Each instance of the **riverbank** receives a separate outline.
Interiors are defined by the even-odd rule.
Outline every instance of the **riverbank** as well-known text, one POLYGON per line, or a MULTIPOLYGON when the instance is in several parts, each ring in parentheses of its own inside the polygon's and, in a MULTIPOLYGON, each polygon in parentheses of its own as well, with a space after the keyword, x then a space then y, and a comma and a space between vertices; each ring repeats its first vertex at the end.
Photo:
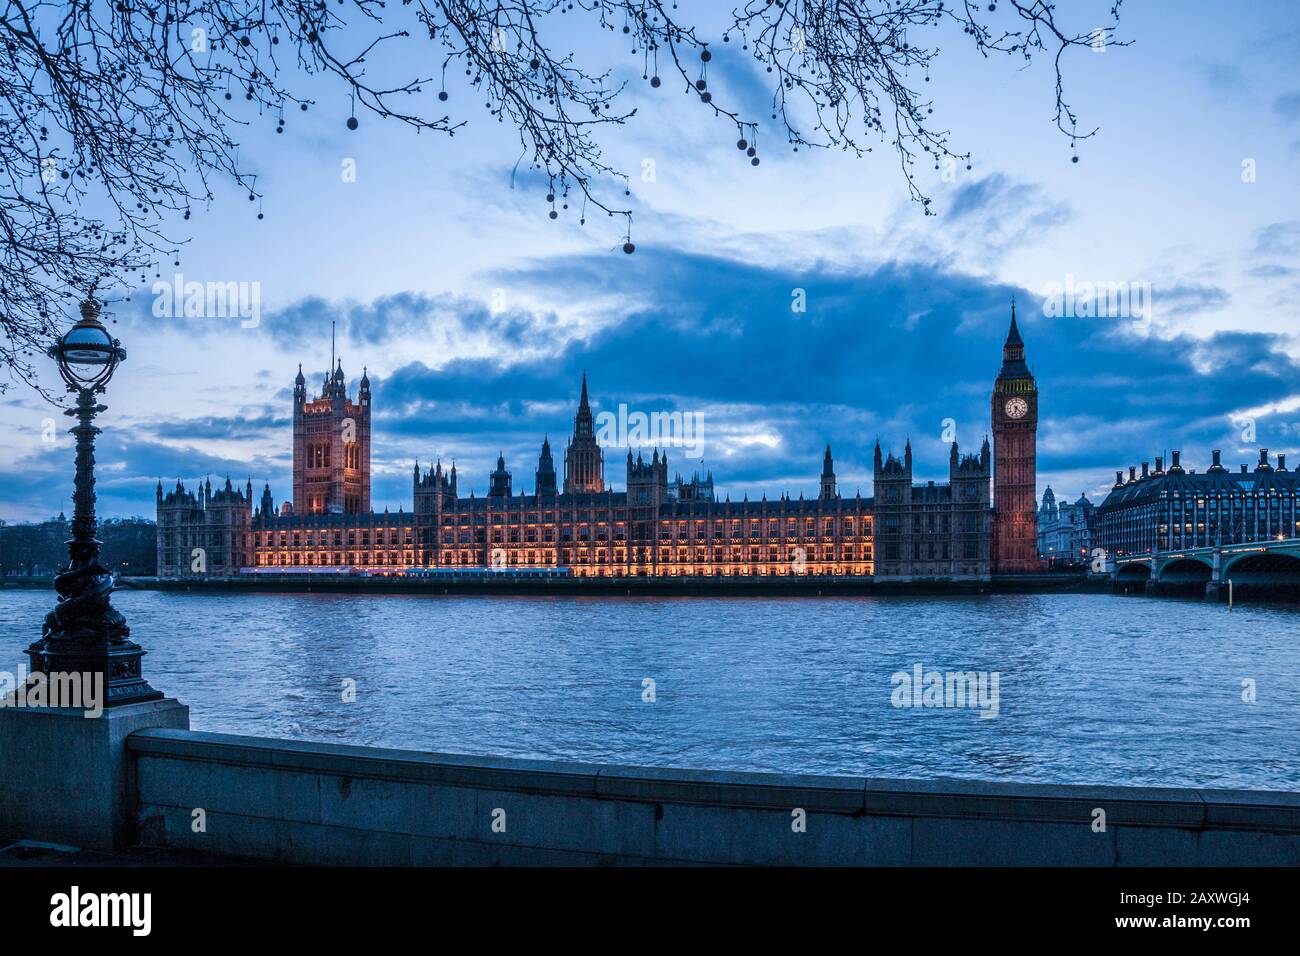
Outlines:
MULTIPOLYGON (((388 593, 447 595, 720 596, 775 596, 957 595, 1110 592, 1111 584, 1108 578, 1079 573, 997 575, 987 580, 934 579, 904 581, 855 576, 728 576, 542 577, 509 572, 475 571, 429 577, 298 574, 191 578, 119 577, 118 588, 193 593, 388 593)), ((50 587, 29 579, 4 579, 4 587, 50 587)))
MULTIPOLYGON (((1109 576, 1080 572, 998 575, 986 580, 925 579, 908 581, 846 576, 577 577, 543 576, 487 571, 467 571, 439 577, 414 577, 311 574, 217 576, 198 578, 118 577, 117 589, 190 593, 320 593, 457 595, 692 596, 778 597, 783 596, 956 596, 1043 593, 1144 594, 1150 597, 1197 599, 1229 604, 1229 590, 1221 586, 1209 595, 1204 582, 1116 581, 1109 576)), ((1300 586, 1246 583, 1236 589, 1236 602, 1289 606, 1300 604, 1300 586)), ((53 577, 0 577, 0 590, 52 590, 53 577)))

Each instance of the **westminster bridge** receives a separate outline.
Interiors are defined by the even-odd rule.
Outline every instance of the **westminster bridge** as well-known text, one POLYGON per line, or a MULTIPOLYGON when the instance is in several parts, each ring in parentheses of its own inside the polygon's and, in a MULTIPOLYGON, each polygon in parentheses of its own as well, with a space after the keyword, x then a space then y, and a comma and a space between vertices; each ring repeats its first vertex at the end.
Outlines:
POLYGON ((1244 587, 1253 590, 1300 596, 1300 536, 1195 548, 1121 555, 1114 558, 1113 578, 1117 590, 1128 592, 1134 590, 1181 592, 1194 592, 1202 588, 1207 599, 1227 599, 1229 591, 1244 587))

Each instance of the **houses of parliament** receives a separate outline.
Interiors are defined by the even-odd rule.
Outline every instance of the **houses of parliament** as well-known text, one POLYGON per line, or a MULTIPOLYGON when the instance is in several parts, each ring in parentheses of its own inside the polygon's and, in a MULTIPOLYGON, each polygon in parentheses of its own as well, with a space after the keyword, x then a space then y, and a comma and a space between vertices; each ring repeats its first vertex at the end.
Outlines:
POLYGON ((548 439, 544 440, 527 490, 499 456, 485 496, 460 494, 456 466, 413 467, 413 510, 374 512, 370 503, 372 393, 364 372, 353 401, 340 362, 325 375, 319 395, 310 398, 300 366, 293 390, 293 498, 277 507, 268 485, 255 502, 252 484, 218 486, 156 488, 158 572, 162 577, 311 572, 407 574, 438 570, 541 570, 580 576, 851 575, 904 580, 980 580, 995 572, 1038 571, 1035 486, 1036 384, 1026 364, 1013 307, 1001 368, 992 389, 992 449, 986 437, 978 454, 963 454, 951 443, 947 482, 914 482, 910 439, 900 457, 874 446, 874 498, 840 494, 830 446, 824 452, 818 497, 717 500, 711 473, 670 477, 667 452, 627 452, 622 488, 616 491, 606 475, 605 449, 598 443, 585 374, 560 474, 548 439))

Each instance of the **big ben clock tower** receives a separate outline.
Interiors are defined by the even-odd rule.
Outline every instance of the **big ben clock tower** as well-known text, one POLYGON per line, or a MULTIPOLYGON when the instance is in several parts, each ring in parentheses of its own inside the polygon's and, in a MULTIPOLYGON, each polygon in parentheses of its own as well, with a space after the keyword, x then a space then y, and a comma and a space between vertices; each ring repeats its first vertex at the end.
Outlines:
POLYGON ((1038 389, 1024 358, 1024 345, 1017 327, 1013 299, 1010 328, 1003 348, 1003 362, 992 392, 992 425, 994 440, 994 507, 992 553, 993 570, 1003 572, 1040 571, 1037 542, 1036 461, 1036 432, 1038 420, 1038 389))

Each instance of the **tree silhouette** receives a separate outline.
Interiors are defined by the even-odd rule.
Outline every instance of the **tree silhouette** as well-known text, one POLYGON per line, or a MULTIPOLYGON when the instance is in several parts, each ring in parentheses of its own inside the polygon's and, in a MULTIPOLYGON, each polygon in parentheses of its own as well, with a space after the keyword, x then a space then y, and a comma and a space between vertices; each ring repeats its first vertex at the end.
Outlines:
POLYGON ((572 52, 574 34, 607 32, 626 46, 650 88, 682 88, 731 135, 752 165, 759 164, 757 135, 766 122, 794 148, 839 148, 860 155, 880 144, 895 151, 911 195, 928 215, 931 202, 916 180, 918 159, 967 163, 969 155, 950 146, 948 133, 929 124, 934 106, 922 92, 940 48, 930 41, 958 31, 985 56, 1051 57, 1056 71, 1056 126, 1074 143, 1096 132, 1080 130, 1063 94, 1062 59, 1070 49, 1114 41, 1121 0, 1109 8, 1110 24, 1067 29, 1047 0, 990 0, 982 6, 960 0, 753 0, 728 14, 716 42, 707 41, 671 0, 204 0, 0 0, 0 354, 12 377, 36 385, 33 362, 77 299, 94 287, 111 295, 176 260, 188 218, 212 201, 215 181, 230 181, 259 201, 256 177, 239 155, 240 132, 257 117, 274 117, 277 131, 321 97, 350 104, 349 130, 378 118, 436 134, 455 135, 482 103, 491 118, 517 131, 524 161, 546 178, 552 218, 572 203, 621 219, 625 251, 632 252, 631 211, 610 198, 623 175, 602 156, 601 131, 635 117, 619 103, 627 83, 616 79, 618 63, 594 63, 572 52), (750 116, 714 97, 707 70, 718 42, 739 47, 772 82, 770 116, 750 116), (432 66, 428 75, 394 76, 393 64, 413 43, 432 66))

